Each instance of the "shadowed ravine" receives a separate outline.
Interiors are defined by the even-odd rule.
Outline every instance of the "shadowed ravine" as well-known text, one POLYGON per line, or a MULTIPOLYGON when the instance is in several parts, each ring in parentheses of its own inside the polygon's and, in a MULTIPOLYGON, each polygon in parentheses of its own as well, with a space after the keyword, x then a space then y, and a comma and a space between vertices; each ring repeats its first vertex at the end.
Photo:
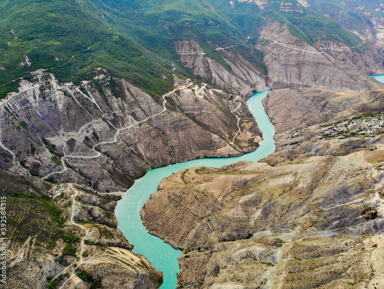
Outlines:
POLYGON ((176 274, 179 273, 179 267, 177 259, 180 255, 180 251, 175 249, 171 246, 163 241, 159 238, 148 233, 141 221, 140 212, 141 209, 152 193, 156 192, 159 184, 163 178, 181 170, 200 166, 213 167, 217 168, 240 161, 249 161, 256 162, 272 153, 275 150, 274 137, 275 130, 262 104, 263 99, 267 96, 268 91, 257 93, 251 96, 247 103, 263 135, 263 141, 259 148, 255 151, 239 157, 202 159, 195 160, 184 163, 180 163, 161 168, 151 170, 143 177, 135 182, 135 183, 126 193, 123 198, 118 204, 115 211, 119 225, 118 226, 130 243, 134 244, 134 252, 144 255, 152 264, 157 269, 163 272, 164 276, 164 282, 161 289, 174 289, 177 285, 177 279, 176 274))

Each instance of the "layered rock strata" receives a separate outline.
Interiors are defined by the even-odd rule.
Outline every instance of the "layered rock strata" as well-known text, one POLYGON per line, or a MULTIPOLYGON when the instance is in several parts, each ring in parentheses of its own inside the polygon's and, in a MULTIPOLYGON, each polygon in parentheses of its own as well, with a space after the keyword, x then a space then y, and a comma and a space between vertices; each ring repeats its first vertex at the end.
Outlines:
POLYGON ((18 92, 9 94, 0 104, 0 167, 23 174, 29 174, 51 181, 80 183, 100 192, 125 190, 133 180, 144 174, 148 169, 198 158, 207 157, 236 156, 256 149, 261 139, 257 126, 243 99, 218 89, 214 89, 205 84, 197 85, 188 80, 179 79, 175 76, 175 89, 162 96, 152 95, 133 86, 125 80, 109 77, 104 70, 99 70, 97 76, 91 81, 85 81, 79 86, 69 83, 59 83, 52 74, 41 71, 36 72, 31 81, 23 80, 18 92))
POLYGON ((217 169, 209 168, 193 168, 179 172, 163 180, 142 211, 143 221, 148 230, 184 252, 180 262, 179 286, 185 288, 377 288, 384 285, 382 277, 382 262, 377 256, 383 253, 384 208, 383 187, 384 148, 382 111, 383 103, 383 90, 377 90, 359 94, 313 89, 289 89, 272 92, 265 101, 265 106, 276 128, 277 151, 260 163, 243 162, 217 169))
POLYGON ((264 62, 267 68, 268 74, 268 85, 273 89, 305 87, 309 87, 314 88, 321 87, 325 89, 356 92, 360 92, 381 87, 383 85, 368 77, 368 75, 383 71, 383 67, 377 63, 374 54, 357 52, 354 47, 349 47, 343 43, 332 40, 320 40, 312 46, 296 37, 293 36, 286 26, 283 26, 278 23, 269 23, 261 33, 257 48, 264 53, 264 62))

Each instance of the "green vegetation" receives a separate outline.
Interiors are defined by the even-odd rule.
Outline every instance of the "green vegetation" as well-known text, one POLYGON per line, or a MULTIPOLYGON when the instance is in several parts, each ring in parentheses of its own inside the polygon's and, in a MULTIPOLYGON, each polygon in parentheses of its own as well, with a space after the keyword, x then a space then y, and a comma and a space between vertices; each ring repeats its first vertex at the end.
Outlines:
POLYGON ((56 156, 52 156, 51 159, 54 163, 58 165, 62 165, 61 161, 59 159, 58 160, 56 156))
POLYGON ((93 280, 92 274, 91 276, 88 272, 84 271, 86 270, 81 270, 77 273, 76 274, 77 276, 84 281, 89 282, 93 280))
POLYGON ((42 136, 42 141, 47 148, 52 152, 54 152, 56 148, 57 147, 53 144, 51 144, 51 142, 43 137, 42 136))
POLYGON ((102 288, 102 284, 100 279, 94 279, 93 276, 84 270, 79 270, 76 274, 79 278, 88 283, 90 283, 91 286, 90 287, 91 289, 102 288))
POLYGON ((12 236, 12 243, 17 244, 23 244, 30 236, 36 236, 33 246, 49 249, 55 247, 57 241, 61 235, 68 235, 69 239, 74 240, 73 235, 61 233, 68 215, 47 195, 52 186, 42 181, 32 177, 22 176, 17 176, 0 169, 0 188, 1 196, 5 195, 7 198, 7 208, 8 214, 7 223, 9 229, 15 232, 12 236))
POLYGON ((169 75, 166 62, 155 54, 141 46, 127 34, 123 35, 113 26, 109 22, 92 1, 80 1, 71 0, 63 2, 58 0, 44 1, 33 0, 27 1, 7 1, 0 2, 0 31, 3 37, 0 42, 0 67, 5 68, 0 71, 0 85, 2 94, 11 90, 15 90, 17 83, 9 82, 19 77, 26 76, 31 71, 41 68, 45 68, 56 75, 63 81, 73 81, 77 84, 80 80, 92 77, 95 67, 103 67, 107 69, 113 74, 127 78, 137 85, 149 88, 154 91, 161 92, 171 88, 171 84, 161 78, 161 74, 169 75), (30 66, 25 62, 28 55, 30 66))
POLYGON ((41 198, 26 198, 14 195, 16 196, 7 196, 9 218, 7 219, 9 228, 16 228, 15 233, 12 237, 12 242, 16 244, 22 244, 31 236, 36 236, 35 246, 47 249, 55 247, 56 243, 60 231, 63 226, 65 219, 62 212, 52 202, 40 199, 41 198))
POLYGON ((59 226, 63 226, 64 222, 65 222, 66 218, 62 216, 63 214, 63 210, 62 210, 55 205, 52 202, 50 197, 46 195, 36 196, 26 194, 24 193, 16 192, 9 195, 8 196, 12 199, 18 199, 21 203, 23 199, 24 200, 27 200, 27 203, 33 204, 37 205, 39 209, 47 212, 51 215, 53 219, 59 226))
POLYGON ((279 238, 275 238, 273 244, 276 246, 281 247, 284 243, 284 241, 283 240, 279 238))
POLYGON ((76 256, 76 253, 77 249, 70 243, 66 243, 66 244, 62 252, 63 256, 76 256))
POLYGON ((324 0, 308 0, 311 6, 311 10, 325 15, 325 14, 330 16, 330 18, 334 19, 346 28, 364 33, 365 29, 371 29, 371 21, 367 17, 364 12, 377 13, 375 10, 380 4, 375 5, 374 1, 368 2, 363 0, 349 1, 336 0, 332 1, 324 0), (356 9, 358 6, 360 9, 356 9), (361 10, 362 6, 364 10, 361 10))
POLYGON ((72 232, 71 232, 67 234, 66 234, 63 232, 61 232, 60 236, 63 240, 64 242, 69 243, 75 243, 79 241, 79 238, 72 232))
POLYGON ((318 40, 322 38, 328 38, 337 40, 341 41, 350 46, 354 46, 360 44, 361 40, 355 35, 353 33, 343 29, 341 25, 334 20, 330 19, 318 14, 309 11, 302 14, 288 14, 286 20, 281 22, 288 24, 287 25, 293 34, 294 35, 306 41, 311 44, 313 44, 318 40))
POLYGON ((55 279, 50 281, 46 286, 46 288, 50 289, 54 289, 63 278, 63 276, 59 276, 59 277, 55 279))
POLYGON ((31 143, 31 147, 30 151, 32 155, 34 155, 36 151, 36 147, 32 144, 31 143))
MULTIPOLYGON (((189 72, 178 64, 178 57, 174 49, 174 41, 194 38, 198 41, 208 55, 230 70, 220 54, 214 49, 217 45, 223 47, 235 45, 238 53, 259 67, 260 71, 266 72, 262 53, 253 47, 266 21, 278 21, 288 26, 293 34, 312 44, 320 38, 331 38, 343 41, 348 45, 356 45, 360 41, 358 37, 346 30, 334 20, 304 8, 303 13, 295 12, 281 12, 279 8, 280 1, 270 0, 272 5, 263 10, 253 3, 238 2, 232 8, 228 0, 161 0, 80 0, 61 1, 57 0, 42 0, 16 1, 5 0, 0 2, 0 32, 2 36, 0 43, 0 98, 5 96, 8 91, 16 91, 20 77, 30 78, 29 72, 44 68, 53 73, 62 81, 71 81, 78 84, 80 80, 89 79, 95 76, 95 68, 101 67, 107 69, 110 74, 126 78, 134 84, 150 92, 153 96, 160 95, 172 88, 172 73, 191 76, 189 72), (176 71, 172 70, 176 63, 176 71)), ((114 96, 119 97, 119 88, 111 83, 114 96)), ((21 127, 27 129, 26 123, 20 123, 21 127)), ((321 13, 325 10, 317 9, 321 13)))
POLYGON ((23 122, 25 121, 20 121, 22 122, 19 122, 20 126, 26 130, 28 130, 29 129, 27 123, 23 122))

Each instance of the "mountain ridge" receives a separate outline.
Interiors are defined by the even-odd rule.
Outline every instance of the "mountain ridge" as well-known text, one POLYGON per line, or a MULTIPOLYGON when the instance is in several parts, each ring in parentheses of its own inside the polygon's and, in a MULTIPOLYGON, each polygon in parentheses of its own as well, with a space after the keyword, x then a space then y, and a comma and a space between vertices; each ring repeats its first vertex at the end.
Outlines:
MULTIPOLYGON (((312 45, 319 39, 327 38, 343 42, 354 49, 363 41, 333 20, 310 10, 295 1, 288 2, 283 5, 300 7, 300 11, 281 11, 281 1, 270 1, 271 5, 262 9, 257 4, 237 1, 232 5, 227 1, 218 0, 214 1, 195 0, 190 6, 190 1, 146 1, 145 4, 139 1, 106 1, 98 0, 68 1, 63 4, 58 1, 36 1, 30 0, 26 2, 20 1, 4 1, 0 7, 8 14, 0 14, 0 30, 5 36, 0 45, 3 56, 0 60, 1 93, 3 97, 7 92, 16 90, 18 86, 16 79, 38 69, 48 69, 62 81, 72 81, 76 84, 95 76, 95 69, 101 67, 108 70, 111 75, 126 78, 135 85, 157 94, 161 94, 172 89, 172 71, 188 77, 195 77, 189 70, 180 65, 178 56, 173 47, 173 41, 193 40, 198 42, 205 52, 230 72, 230 68, 216 48, 236 45, 235 49, 263 74, 267 73, 263 59, 263 53, 254 46, 267 22, 278 22, 287 26, 294 36, 312 45)), ((368 49, 361 46, 355 49, 368 49)))

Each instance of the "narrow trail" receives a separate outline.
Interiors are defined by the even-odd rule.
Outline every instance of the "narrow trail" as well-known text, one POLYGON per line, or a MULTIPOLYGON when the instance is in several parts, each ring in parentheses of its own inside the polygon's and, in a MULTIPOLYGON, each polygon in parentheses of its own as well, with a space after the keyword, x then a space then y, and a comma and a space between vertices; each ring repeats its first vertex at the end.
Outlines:
POLYGON ((219 47, 215 48, 216 51, 220 51, 230 49, 235 47, 239 45, 230 45, 232 46, 223 47, 219 47))
POLYGON ((74 188, 72 184, 69 184, 69 188, 74 192, 72 200, 71 215, 69 223, 71 225, 76 226, 82 229, 85 233, 80 242, 80 246, 79 247, 77 257, 78 255, 79 260, 76 260, 72 263, 66 267, 58 274, 52 279, 52 281, 56 279, 60 276, 66 272, 71 268, 73 268, 73 269, 69 277, 59 288, 66 288, 64 287, 68 282, 68 281, 75 277, 75 273, 77 268, 84 263, 83 260, 83 255, 85 239, 87 236, 88 232, 87 228, 86 228, 80 224, 79 224, 74 221, 74 217, 76 204, 76 196, 77 198, 79 191, 74 188), (74 267, 73 266, 74 264, 78 264, 74 267))
POLYGON ((18 38, 13 29, 10 30, 11 32, 14 36, 14 40, 17 40, 18 38))
POLYGON ((202 52, 181 52, 177 51, 175 52, 179 55, 205 55, 208 53, 202 52))
POLYGON ((205 83, 204 82, 200 88, 197 86, 199 85, 195 85, 194 90, 195 88, 196 95, 197 97, 202 99, 204 98, 204 94, 201 92, 204 92, 206 90, 207 84, 205 83))
POLYGON ((61 158, 61 164, 63 167, 63 169, 59 171, 50 173, 47 175, 41 178, 44 180, 45 180, 52 176, 53 175, 64 173, 68 168, 67 167, 65 164, 65 160, 66 156, 64 152, 64 157, 61 158))
POLYGON ((312 51, 304 49, 297 48, 289 45, 287 45, 279 41, 277 41, 273 39, 266 37, 265 37, 261 35, 260 38, 260 39, 264 39, 272 42, 279 45, 289 49, 298 51, 306 53, 315 54, 323 54, 326 52, 320 51, 312 51))
POLYGON ((30 245, 30 241, 38 235, 33 235, 35 236, 29 236, 25 242, 24 243, 13 256, 13 257, 10 258, 9 261, 13 259, 15 260, 9 265, 12 268, 14 265, 23 261, 29 250, 30 245), (25 251, 24 249, 25 247, 25 251))
MULTIPOLYGON (((190 87, 194 84, 188 79, 186 83, 175 88, 162 96, 163 101, 162 105, 163 109, 159 112, 149 116, 141 120, 121 128, 115 128, 116 130, 114 136, 109 140, 103 141, 96 144, 91 149, 95 153, 91 155, 83 154, 74 155, 70 154, 67 154, 67 150, 66 143, 61 135, 57 135, 61 140, 63 144, 63 154, 60 160, 62 168, 58 171, 51 172, 41 178, 46 180, 55 175, 62 174, 66 172, 69 169, 66 164, 69 159, 96 159, 102 156, 102 152, 99 151, 101 146, 117 143, 122 132, 132 128, 148 121, 166 112, 167 97, 177 91, 185 89, 190 87)), ((18 165, 15 153, 4 145, 2 141, 2 131, 0 127, 0 147, 9 153, 12 157, 14 166, 18 165)), ((237 117, 237 123, 238 131, 232 140, 230 144, 234 145, 234 141, 237 136, 241 133, 241 128, 239 127, 240 121, 240 117, 236 115, 236 111, 240 108, 241 104, 240 102, 238 107, 230 111, 237 117)), ((206 89, 207 84, 203 84, 199 89, 196 89, 196 96, 203 99, 203 93, 206 89)), ((81 94, 90 101, 96 106, 98 110, 102 111, 96 100, 91 97, 80 91, 81 94)), ((4 114, 4 106, 13 98, 11 97, 0 102, 0 106, 4 114)), ((209 91, 215 91, 215 89, 209 89, 209 91)), ((236 102, 239 96, 236 96, 236 102)), ((52 128, 47 124, 52 130, 52 128)))
MULTIPOLYGON (((183 90, 181 89, 189 88, 194 83, 188 81, 187 84, 177 87, 171 91, 167 93, 162 96, 163 100, 163 110, 157 113, 147 117, 144 119, 133 124, 117 129, 115 135, 111 140, 105 141, 96 144, 92 147, 92 151, 96 153, 93 155, 66 155, 66 147, 64 144, 63 154, 65 155, 61 158, 61 162, 63 169, 59 171, 50 173, 41 179, 47 179, 54 175, 63 173, 68 170, 68 168, 65 163, 66 160, 70 158, 89 159, 94 159, 99 158, 102 154, 100 151, 96 150, 97 147, 105 145, 112 144, 118 142, 118 138, 121 132, 136 126, 145 122, 166 112, 166 104, 167 102, 166 97, 178 90, 183 90)), ((239 102, 239 105, 233 110, 230 111, 236 116, 237 120, 238 131, 234 137, 232 141, 232 146, 236 137, 241 133, 241 129, 239 125, 240 123, 240 117, 234 113, 241 107, 241 102, 239 102)), ((201 91, 207 88, 205 83, 196 93, 196 97, 202 97, 201 91)), ((240 97, 237 95, 234 101, 238 101, 236 100, 240 97)))
POLYGON ((157 113, 147 117, 144 119, 127 126, 117 129, 114 137, 110 140, 101 142, 96 144, 92 147, 92 151, 94 151, 95 155, 88 156, 86 155, 67 155, 66 150, 65 141, 63 151, 64 156, 61 159, 61 164, 62 162, 63 169, 59 171, 50 173, 41 179, 46 179, 54 175, 63 173, 69 169, 64 162, 69 158, 91 159, 95 159, 101 157, 102 153, 96 150, 97 147, 105 145, 112 144, 118 142, 118 138, 121 132, 143 123, 166 112, 166 104, 167 102, 166 97, 170 95, 176 91, 187 88, 193 84, 188 81, 188 83, 184 85, 177 87, 173 90, 167 93, 162 96, 163 100, 163 105, 162 103, 163 110, 157 113))
MULTIPOLYGON (((164 282, 162 288, 173 289, 177 287, 177 274, 180 273, 180 266, 178 262, 181 252, 157 237, 148 233, 148 231, 144 226, 140 214, 141 209, 152 194, 156 192, 162 179, 182 170, 194 167, 200 167, 202 166, 219 168, 223 166, 232 164, 242 160, 256 162, 272 153, 275 148, 274 140, 273 136, 275 131, 271 122, 262 104, 262 100, 268 95, 268 91, 251 97, 247 102, 248 106, 258 125, 264 137, 258 149, 240 157, 227 157, 212 159, 203 159, 193 160, 183 163, 179 163, 152 170, 145 174, 141 180, 137 182, 128 190, 123 199, 118 202, 115 212, 119 225, 118 227, 134 246, 134 253, 142 254, 153 264, 155 268, 163 272, 164 282)), ((241 109, 237 109, 238 104, 232 103, 236 96, 234 95, 230 105, 227 109, 228 114, 231 109, 240 115, 241 109)), ((234 119, 231 120, 234 126, 234 119)), ((235 128, 232 137, 236 130, 235 128)))
MULTIPOLYGON (((264 35, 262 33, 260 36, 260 39, 264 39, 270 41, 274 43, 292 50, 294 50, 306 53, 315 54, 327 54, 327 52, 325 52, 329 50, 332 51, 342 52, 345 50, 341 49, 330 48, 323 49, 325 48, 318 48, 322 51, 314 51, 303 49, 297 48, 283 43, 266 36, 262 36, 264 35)), ((345 48, 354 49, 352 48, 357 48, 363 45, 366 41, 365 39, 364 41, 357 45, 349 47, 348 46, 344 46, 345 48)), ((310 47, 314 48, 311 46, 310 46, 310 47)))
MULTIPOLYGON (((242 103, 240 101, 239 104, 234 110, 231 110, 231 113, 235 115, 237 119, 237 124, 238 130, 236 134, 234 136, 232 140, 232 144, 234 145, 234 142, 238 135, 241 134, 241 130, 240 123, 241 118, 236 114, 237 110, 241 107, 242 103)), ((239 98, 238 94, 234 100, 235 102, 239 98)))

